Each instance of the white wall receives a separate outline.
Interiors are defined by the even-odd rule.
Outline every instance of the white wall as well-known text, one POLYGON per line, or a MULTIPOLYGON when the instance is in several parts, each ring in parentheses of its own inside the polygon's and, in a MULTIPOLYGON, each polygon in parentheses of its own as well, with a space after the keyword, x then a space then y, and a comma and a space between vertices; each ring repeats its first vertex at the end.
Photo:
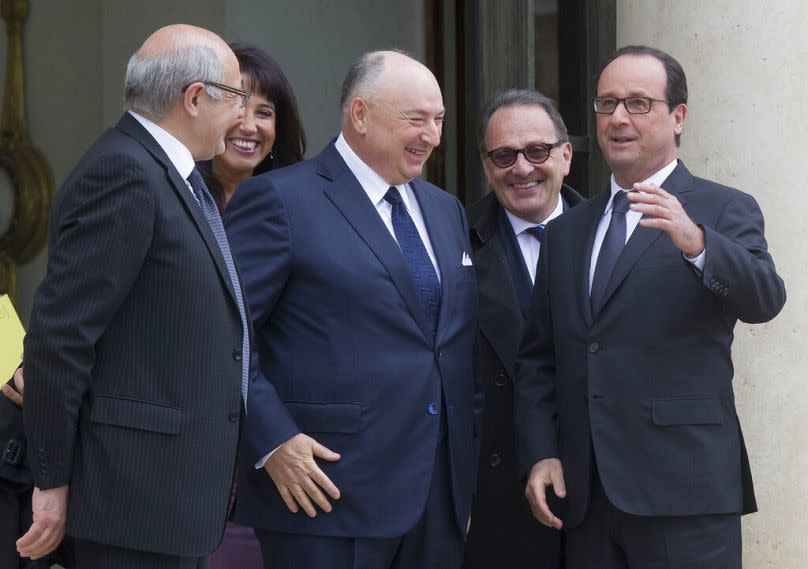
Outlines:
POLYGON ((779 272, 785 281, 789 298, 783 312, 771 324, 737 327, 733 355, 736 368, 735 390, 755 480, 760 512, 744 518, 744 566, 753 569, 803 569, 808 566, 808 428, 804 410, 808 407, 805 336, 808 319, 808 294, 804 285, 808 272, 805 175, 805 134, 808 130, 808 82, 805 64, 808 54, 803 25, 808 21, 808 4, 795 0, 764 2, 721 0, 706 2, 690 0, 620 0, 617 4, 617 44, 644 43, 666 50, 679 60, 687 73, 690 96, 681 150, 683 160, 694 174, 740 188, 758 199, 766 219, 766 235, 779 272))
POLYGON ((297 97, 308 141, 307 157, 315 156, 338 132, 340 124, 339 101, 341 84, 351 63, 364 52, 394 47, 404 49, 422 60, 425 52, 423 0, 402 0, 395 2, 380 2, 376 0, 353 0, 347 1, 310 0, 294 2, 227 2, 225 39, 250 42, 264 49, 278 61, 290 81, 297 97))

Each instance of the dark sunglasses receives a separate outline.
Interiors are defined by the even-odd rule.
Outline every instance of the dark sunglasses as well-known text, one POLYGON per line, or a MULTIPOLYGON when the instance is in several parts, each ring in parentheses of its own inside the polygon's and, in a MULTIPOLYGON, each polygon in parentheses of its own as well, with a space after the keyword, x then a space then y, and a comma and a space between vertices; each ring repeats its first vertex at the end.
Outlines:
POLYGON ((562 145, 565 142, 560 140, 554 143, 545 143, 533 144, 521 149, 516 149, 508 147, 501 147, 486 153, 496 167, 503 168, 507 168, 513 165, 516 161, 519 154, 522 154, 528 162, 538 165, 544 163, 549 157, 552 150, 562 145))

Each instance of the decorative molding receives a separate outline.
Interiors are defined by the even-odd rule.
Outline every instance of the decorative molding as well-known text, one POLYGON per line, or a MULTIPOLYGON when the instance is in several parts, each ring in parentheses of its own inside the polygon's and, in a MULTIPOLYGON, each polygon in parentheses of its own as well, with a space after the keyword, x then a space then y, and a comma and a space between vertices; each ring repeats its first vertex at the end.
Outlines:
POLYGON ((2 114, 0 121, 0 169, 6 172, 14 188, 13 215, 7 231, 0 238, 0 292, 7 291, 12 297, 16 287, 16 265, 30 261, 41 251, 46 242, 48 213, 54 193, 54 185, 52 171, 44 156, 30 144, 25 112, 23 57, 23 25, 28 14, 28 0, 0 0, 0 14, 6 23, 8 44, 6 73, 2 114))

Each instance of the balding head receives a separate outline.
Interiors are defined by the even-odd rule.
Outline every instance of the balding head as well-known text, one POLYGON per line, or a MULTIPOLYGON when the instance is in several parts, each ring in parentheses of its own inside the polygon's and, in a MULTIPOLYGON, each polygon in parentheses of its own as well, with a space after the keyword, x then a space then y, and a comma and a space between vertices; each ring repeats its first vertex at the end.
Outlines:
MULTIPOLYGON (((177 24, 160 28, 147 38, 139 50, 131 57, 127 67, 124 94, 125 107, 157 122, 167 116, 171 108, 182 100, 183 90, 192 83, 199 81, 224 82, 224 67, 235 61, 235 57, 225 42, 213 32, 190 25, 177 24)), ((223 93, 210 87, 207 92, 215 100, 221 100, 223 93)))
POLYGON ((222 39, 208 30, 188 25, 171 25, 155 31, 131 58, 127 67, 125 87, 125 108, 146 117, 177 138, 191 153, 195 160, 206 160, 224 151, 224 135, 229 128, 243 113, 244 98, 238 92, 242 84, 238 61, 232 51, 222 39))
POLYGON ((346 140, 357 155, 389 184, 396 185, 404 183, 421 174, 423 165, 435 147, 440 143, 444 113, 441 91, 433 74, 422 64, 404 53, 395 51, 378 51, 363 55, 351 68, 343 85, 342 99, 343 119, 342 131, 346 140))
POLYGON ((136 54, 144 58, 159 57, 168 53, 183 49, 193 48, 205 45, 214 49, 226 51, 228 47, 224 40, 214 33, 206 29, 184 24, 174 24, 158 29, 147 38, 136 54))

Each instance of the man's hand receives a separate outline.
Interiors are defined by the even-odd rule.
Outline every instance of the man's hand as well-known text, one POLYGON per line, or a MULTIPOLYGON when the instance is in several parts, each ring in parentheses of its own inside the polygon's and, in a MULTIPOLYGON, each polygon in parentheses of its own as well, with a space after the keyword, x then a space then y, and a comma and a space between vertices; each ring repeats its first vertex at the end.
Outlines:
POLYGON ((68 493, 69 485, 59 487, 47 490, 41 490, 35 487, 33 491, 32 502, 33 523, 29 531, 16 542, 17 550, 21 557, 28 557, 34 560, 44 557, 58 547, 65 535, 68 493))
POLYGON ((548 458, 537 462, 532 468, 528 478, 525 494, 530 504, 533 515, 542 524, 552 528, 561 529, 563 524, 561 520, 552 513, 547 504, 546 487, 552 486, 555 494, 560 498, 566 497, 566 492, 562 466, 560 460, 555 458, 548 458))
POLYGON ((705 250, 705 240, 704 231, 689 218, 678 199, 661 188, 654 184, 643 184, 637 183, 632 187, 638 191, 628 193, 627 197, 631 203, 630 209, 651 217, 644 217, 639 222, 641 226, 666 231, 670 236, 675 246, 690 257, 697 257, 705 250))
POLYGON ((309 517, 315 517, 317 513, 312 500, 325 512, 331 512, 332 507, 322 490, 324 490, 335 500, 339 499, 340 493, 338 489, 319 467, 315 461, 315 457, 334 462, 340 459, 340 455, 328 449, 307 435, 299 433, 280 446, 268 459, 264 467, 276 485, 280 494, 290 511, 297 513, 299 504, 309 517))
POLYGON ((19 407, 22 407, 23 403, 24 385, 23 370, 21 366, 14 372, 13 381, 17 391, 9 385, 3 383, 1 390, 5 396, 19 407))

